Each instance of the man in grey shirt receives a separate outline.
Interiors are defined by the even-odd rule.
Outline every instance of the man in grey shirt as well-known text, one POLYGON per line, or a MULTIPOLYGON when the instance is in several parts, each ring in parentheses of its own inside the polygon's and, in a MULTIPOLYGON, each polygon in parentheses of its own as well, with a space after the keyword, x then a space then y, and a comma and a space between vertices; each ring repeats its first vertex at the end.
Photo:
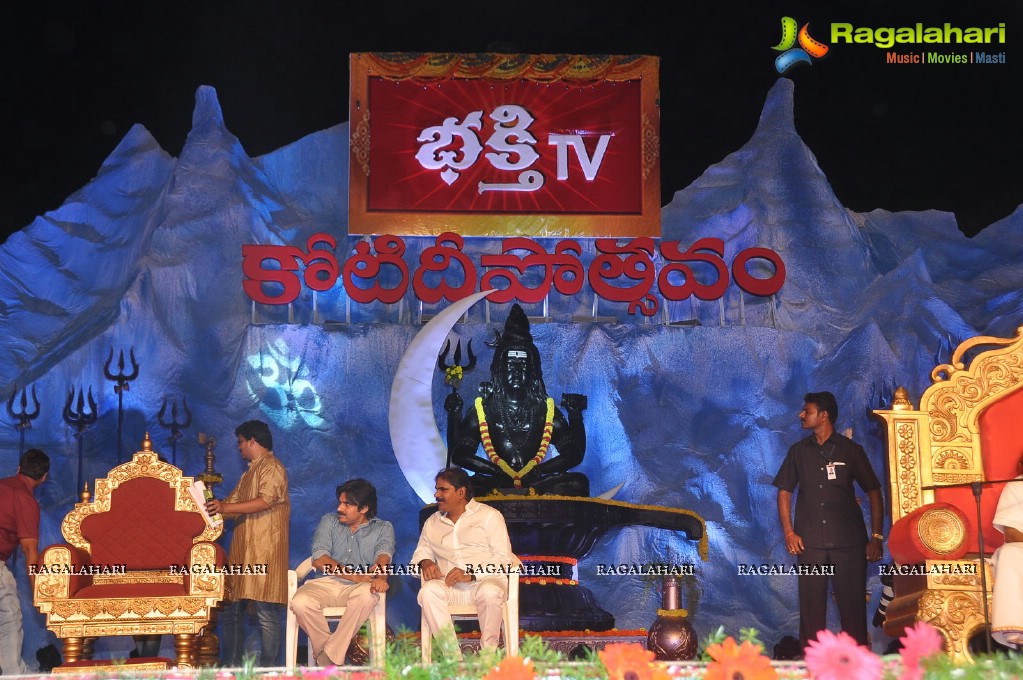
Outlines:
POLYGON ((343 665, 352 638, 369 617, 381 593, 388 589, 386 570, 396 549, 392 524, 376 517, 377 501, 375 486, 363 479, 351 479, 338 486, 336 491, 339 502, 337 513, 328 513, 322 517, 313 537, 311 558, 313 567, 324 572, 324 577, 311 580, 298 589, 290 604, 298 622, 309 638, 311 655, 319 666, 343 665), (348 608, 332 634, 322 609, 341 606, 348 608))

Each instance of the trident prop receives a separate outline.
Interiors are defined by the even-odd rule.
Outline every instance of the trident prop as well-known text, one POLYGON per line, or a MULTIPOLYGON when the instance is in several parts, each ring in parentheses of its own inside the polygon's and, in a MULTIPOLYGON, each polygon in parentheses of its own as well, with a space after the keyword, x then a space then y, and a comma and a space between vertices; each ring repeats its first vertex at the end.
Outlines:
POLYGON ((450 386, 452 391, 445 400, 444 407, 447 414, 447 457, 445 467, 451 467, 451 452, 458 435, 463 405, 463 401, 458 392, 460 386, 465 374, 474 369, 476 364, 476 357, 471 349, 471 339, 467 345, 468 364, 463 367, 461 363, 461 341, 456 342, 452 365, 447 365, 447 358, 450 347, 450 340, 448 340, 438 358, 438 367, 445 373, 445 383, 450 386))
POLYGON ((77 395, 77 403, 72 410, 72 406, 75 400, 75 391, 73 387, 69 389, 66 403, 63 412, 63 417, 66 423, 77 431, 73 435, 78 441, 78 489, 83 489, 83 460, 84 432, 97 421, 97 405, 92 395, 90 386, 88 390, 88 409, 85 408, 85 398, 80 386, 77 395))
POLYGON ((124 373, 125 364, 123 350, 119 350, 118 369, 118 374, 113 374, 110 369, 113 357, 112 347, 104 366, 104 374, 107 379, 116 382, 114 389, 118 396, 118 420, 117 443, 117 463, 120 464, 122 459, 123 409, 123 393, 130 389, 129 382, 137 378, 139 373, 139 365, 134 356, 134 350, 133 345, 130 350, 130 360, 132 367, 132 371, 129 375, 124 373))
POLYGON ((28 411, 28 402, 26 388, 22 388, 20 402, 20 411, 15 411, 14 406, 15 398, 17 394, 17 389, 16 385, 7 404, 7 411, 9 415, 17 420, 16 428, 19 432, 20 443, 19 444, 19 456, 24 453, 25 445, 25 430, 30 429, 32 420, 38 418, 40 411, 40 403, 37 397, 35 388, 33 384, 32 389, 32 400, 34 404, 34 410, 28 411))
POLYGON ((164 427, 170 430, 171 433, 168 440, 172 449, 172 464, 177 466, 176 453, 176 442, 183 436, 181 430, 188 428, 191 422, 192 415, 187 405, 187 397, 182 396, 182 404, 185 415, 184 422, 179 423, 177 420, 178 416, 178 407, 176 398, 172 401, 171 412, 171 418, 169 422, 164 420, 167 404, 167 397, 164 396, 161 408, 157 415, 159 424, 164 427))

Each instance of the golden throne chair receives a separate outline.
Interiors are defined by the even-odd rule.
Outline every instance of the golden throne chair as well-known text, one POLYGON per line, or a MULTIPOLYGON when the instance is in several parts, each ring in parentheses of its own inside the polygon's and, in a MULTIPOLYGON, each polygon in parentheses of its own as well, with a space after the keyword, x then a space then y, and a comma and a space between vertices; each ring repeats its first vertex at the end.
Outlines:
POLYGON ((919 409, 914 409, 904 388, 897 389, 892 409, 874 411, 886 423, 892 524, 889 547, 895 563, 894 598, 888 606, 884 631, 893 638, 917 621, 928 621, 944 635, 947 653, 957 660, 970 660, 969 638, 986 633, 981 568, 986 570, 988 612, 994 580, 986 560, 1003 542, 1003 537, 991 524, 1003 484, 983 486, 980 527, 983 532, 984 553, 981 557, 976 502, 971 488, 940 488, 932 490, 924 487, 1010 479, 1016 476, 1016 464, 1020 457, 1019 423, 1023 418, 1023 325, 1012 339, 977 336, 957 346, 949 363, 936 366, 931 373, 932 384, 921 396, 919 409))
MULTIPOLYGON (((95 637, 162 634, 175 636, 176 665, 184 667, 195 666, 195 638, 209 622, 212 611, 224 598, 224 550, 214 542, 222 531, 221 525, 209 526, 188 491, 193 481, 173 465, 159 461, 147 436, 131 461, 113 468, 106 478, 96 480, 94 500, 77 503, 61 524, 65 540, 42 551, 34 583, 34 603, 46 617, 46 626, 64 641, 64 665, 54 670, 94 670, 104 664, 90 660, 95 637)), ((166 667, 166 660, 150 659, 148 667, 166 667)))

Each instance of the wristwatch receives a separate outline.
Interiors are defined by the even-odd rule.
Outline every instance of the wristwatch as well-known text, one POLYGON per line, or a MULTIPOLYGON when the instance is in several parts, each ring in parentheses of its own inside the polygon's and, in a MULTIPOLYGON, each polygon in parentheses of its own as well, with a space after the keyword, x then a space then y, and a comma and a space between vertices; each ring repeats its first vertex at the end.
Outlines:
POLYGON ((885 539, 883 535, 879 533, 873 533, 871 537, 882 541, 882 543, 885 539))

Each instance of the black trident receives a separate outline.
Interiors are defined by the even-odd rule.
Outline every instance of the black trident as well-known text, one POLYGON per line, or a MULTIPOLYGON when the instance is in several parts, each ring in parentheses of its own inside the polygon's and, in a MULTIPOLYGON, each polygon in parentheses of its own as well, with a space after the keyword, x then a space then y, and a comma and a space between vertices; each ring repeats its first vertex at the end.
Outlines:
POLYGON ((137 378, 139 374, 139 365, 134 355, 133 345, 130 350, 130 360, 132 367, 132 371, 129 375, 124 373, 125 364, 123 350, 119 350, 118 367, 118 374, 113 374, 110 369, 113 358, 113 350, 112 347, 104 366, 104 374, 107 379, 116 382, 114 389, 118 396, 118 423, 117 446, 117 463, 120 464, 122 460, 123 409, 123 393, 130 389, 129 382, 137 378))
POLYGON ((452 364, 447 364, 447 358, 450 347, 449 339, 438 357, 438 368, 444 372, 445 378, 445 383, 451 387, 451 392, 445 400, 444 407, 447 414, 447 455, 445 467, 451 467, 451 455, 452 449, 456 442, 462 415, 463 401, 458 392, 464 376, 476 366, 476 357, 471 349, 471 340, 467 344, 468 364, 461 366, 461 341, 456 342, 452 364))
POLYGON ((7 403, 7 411, 10 416, 18 421, 15 426, 19 433, 19 456, 24 453, 25 443, 25 431, 31 428, 31 422, 40 415, 40 403, 37 397, 34 384, 32 387, 32 400, 34 404, 33 410, 29 410, 26 388, 22 387, 20 401, 20 411, 16 411, 14 407, 15 400, 18 391, 16 385, 7 403))
POLYGON ((176 442, 183 436, 181 430, 188 428, 191 422, 192 415, 187 405, 187 397, 182 396, 182 404, 185 415, 184 422, 178 423, 178 406, 176 398, 172 401, 171 412, 171 417, 169 422, 164 420, 165 413, 167 408, 167 397, 164 396, 161 408, 157 416, 160 425, 170 430, 171 433, 168 440, 172 448, 172 464, 177 467, 176 452, 176 442))
POLYGON ((74 436, 78 441, 78 490, 83 488, 83 456, 84 432, 97 421, 97 405, 92 395, 90 386, 88 390, 88 410, 85 406, 85 398, 80 386, 77 393, 77 404, 73 407, 75 400, 75 391, 72 386, 68 391, 68 396, 63 411, 63 417, 66 423, 76 430, 74 436))

